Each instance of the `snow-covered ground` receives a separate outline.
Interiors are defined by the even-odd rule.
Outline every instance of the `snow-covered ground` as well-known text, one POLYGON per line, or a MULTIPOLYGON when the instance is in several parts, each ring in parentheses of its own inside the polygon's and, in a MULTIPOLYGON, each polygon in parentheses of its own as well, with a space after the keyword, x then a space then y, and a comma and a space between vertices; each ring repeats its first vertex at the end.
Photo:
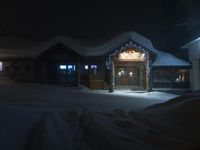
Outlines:
POLYGON ((44 149, 53 150, 64 150, 68 149, 75 150, 109 150, 113 149, 122 150, 130 150, 134 149, 141 150, 180 150, 200 149, 200 132, 199 128, 200 124, 199 118, 200 114, 200 102, 199 98, 200 94, 196 93, 192 95, 181 97, 177 95, 161 92, 151 92, 147 93, 138 91, 136 92, 129 90, 116 90, 113 94, 103 90, 91 91, 83 87, 79 88, 70 88, 52 85, 28 84, 6 83, 0 83, 0 118, 1 122, 0 127, 0 148, 6 150, 19 150, 23 149, 34 150, 40 150, 44 149), (172 98, 176 98, 169 101, 167 101, 172 98))
POLYGON ((104 110, 116 108, 130 110, 135 109, 139 109, 153 104, 165 102, 171 98, 175 97, 178 95, 164 93, 160 92, 155 92, 145 93, 147 92, 140 93, 129 90, 117 90, 113 93, 109 93, 108 90, 99 90, 93 91, 89 90, 83 86, 79 88, 76 87, 72 88, 56 85, 34 84, 25 84, 9 83, 5 82, 0 84, 0 103, 19 104, 50 105, 73 106, 77 107, 81 107, 85 109, 97 109, 104 110))

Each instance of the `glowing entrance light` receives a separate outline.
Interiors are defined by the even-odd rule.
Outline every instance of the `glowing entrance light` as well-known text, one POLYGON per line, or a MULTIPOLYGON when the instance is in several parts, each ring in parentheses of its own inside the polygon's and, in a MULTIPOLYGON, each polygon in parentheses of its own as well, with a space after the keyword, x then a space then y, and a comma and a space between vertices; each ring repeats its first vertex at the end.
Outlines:
POLYGON ((138 52, 133 50, 128 50, 126 51, 125 51, 119 54, 118 57, 119 59, 123 60, 127 60, 140 61, 144 61, 145 59, 145 53, 138 52))
POLYGON ((118 72, 118 75, 121 76, 123 74, 120 72, 118 72))
POLYGON ((66 65, 60 65, 60 68, 61 70, 65 70, 67 68, 66 65))
POLYGON ((132 77, 133 76, 133 72, 129 72, 129 76, 132 77))

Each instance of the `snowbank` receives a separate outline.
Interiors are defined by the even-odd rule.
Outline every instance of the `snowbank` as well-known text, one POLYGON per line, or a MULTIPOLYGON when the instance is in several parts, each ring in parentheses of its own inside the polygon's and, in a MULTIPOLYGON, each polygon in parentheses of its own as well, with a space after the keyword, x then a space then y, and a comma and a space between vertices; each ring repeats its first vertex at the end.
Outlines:
POLYGON ((200 114, 200 93, 194 93, 188 95, 176 98, 162 104, 158 104, 139 111, 131 111, 127 112, 122 110, 114 110, 110 112, 106 113, 93 113, 91 116, 91 121, 88 125, 87 129, 88 141, 93 148, 94 149, 120 149, 155 150, 180 150, 200 149, 200 128, 199 130, 200 122, 199 116, 200 114))

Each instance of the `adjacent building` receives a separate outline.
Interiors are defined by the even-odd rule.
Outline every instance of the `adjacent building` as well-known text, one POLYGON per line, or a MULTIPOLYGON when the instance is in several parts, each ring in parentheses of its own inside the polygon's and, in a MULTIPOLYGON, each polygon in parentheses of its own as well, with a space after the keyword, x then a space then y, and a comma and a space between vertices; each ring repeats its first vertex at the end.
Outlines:
POLYGON ((23 82, 32 82, 56 84, 61 84, 67 86, 78 86, 81 84, 86 86, 91 89, 110 89, 111 91, 116 88, 128 88, 138 90, 151 90, 154 88, 165 88, 169 89, 178 88, 190 88, 190 75, 191 63, 176 57, 169 53, 157 50, 153 46, 151 41, 145 37, 135 32, 130 31, 123 33, 104 43, 96 46, 85 46, 76 40, 63 36, 56 37, 47 41, 39 42, 21 41, 21 44, 15 40, 7 40, 10 42, 5 42, 5 37, 0 44, 0 78, 23 82))
POLYGON ((178 38, 179 40, 179 45, 183 51, 188 51, 188 56, 190 61, 192 65, 190 76, 191 85, 190 86, 192 90, 200 90, 200 11, 199 7, 200 5, 200 1, 196 0, 189 1, 187 0, 179 0, 179 13, 176 13, 183 19, 176 19, 179 23, 177 26, 177 28, 179 32, 177 40, 178 38))

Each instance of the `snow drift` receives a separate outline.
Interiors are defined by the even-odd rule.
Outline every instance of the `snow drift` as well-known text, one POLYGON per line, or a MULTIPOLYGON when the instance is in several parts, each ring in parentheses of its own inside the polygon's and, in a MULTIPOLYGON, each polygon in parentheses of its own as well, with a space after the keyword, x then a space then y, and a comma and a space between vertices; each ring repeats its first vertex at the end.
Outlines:
POLYGON ((199 130, 200 122, 199 116, 200 114, 200 97, 200 92, 196 92, 191 94, 173 99, 165 103, 155 105, 139 111, 132 111, 128 112, 121 110, 113 110, 112 112, 104 113, 93 113, 91 117, 91 121, 88 125, 87 129, 88 141, 93 149, 117 149, 121 150, 123 149, 152 150, 181 150, 200 149, 200 128, 199 130))

